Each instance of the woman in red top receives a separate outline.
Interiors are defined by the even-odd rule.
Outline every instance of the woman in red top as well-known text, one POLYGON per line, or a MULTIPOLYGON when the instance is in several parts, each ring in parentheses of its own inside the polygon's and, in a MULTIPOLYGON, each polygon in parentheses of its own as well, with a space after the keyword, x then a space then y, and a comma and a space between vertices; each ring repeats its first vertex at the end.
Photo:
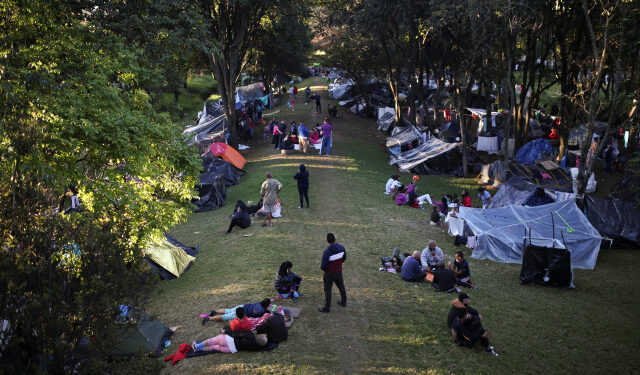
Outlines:
POLYGON ((463 198, 462 199, 462 205, 465 207, 472 207, 472 199, 469 195, 468 192, 469 191, 463 190, 461 194, 463 198))

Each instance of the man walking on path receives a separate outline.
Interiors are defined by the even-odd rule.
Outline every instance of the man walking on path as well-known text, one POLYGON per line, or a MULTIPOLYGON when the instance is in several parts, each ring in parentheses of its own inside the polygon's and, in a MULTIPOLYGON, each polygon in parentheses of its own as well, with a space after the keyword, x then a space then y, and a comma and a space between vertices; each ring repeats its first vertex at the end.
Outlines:
POLYGON ((327 117, 325 117, 324 122, 321 127, 322 136, 322 140, 320 154, 323 154, 323 151, 326 155, 330 155, 330 152, 332 144, 332 126, 327 117))
POLYGON ((275 212, 278 201, 278 194, 282 188, 282 184, 277 180, 272 178, 271 172, 266 172, 266 179, 263 183, 261 187, 261 195, 263 198, 263 211, 266 215, 266 216, 261 226, 267 226, 267 220, 268 222, 268 226, 272 226, 272 213, 275 212))
POLYGON ((342 273, 342 264, 346 259, 346 249, 341 245, 336 243, 336 239, 333 233, 327 233, 327 241, 329 245, 325 250, 323 254, 321 268, 325 272, 323 277, 325 297, 325 306, 322 308, 318 308, 318 312, 328 313, 330 312, 330 308, 332 296, 332 289, 334 282, 339 290, 341 297, 341 301, 337 303, 342 307, 346 307, 347 298, 342 273))

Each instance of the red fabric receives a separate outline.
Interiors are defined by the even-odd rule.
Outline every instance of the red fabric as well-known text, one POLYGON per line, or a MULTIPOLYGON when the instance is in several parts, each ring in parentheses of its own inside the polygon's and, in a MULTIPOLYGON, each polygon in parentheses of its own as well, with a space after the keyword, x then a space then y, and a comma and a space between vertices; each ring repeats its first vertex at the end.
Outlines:
POLYGON ((472 207, 472 198, 469 196, 465 196, 462 201, 462 205, 465 207, 472 207))
POLYGON ((167 361, 172 360, 172 366, 173 366, 180 361, 185 358, 187 353, 192 349, 191 345, 187 344, 181 344, 177 352, 165 358, 164 361, 167 361))
POLYGON ((209 149, 214 156, 219 157, 225 154, 227 146, 227 144, 223 143, 213 143, 209 148, 209 149))
POLYGON ((554 128, 552 128, 552 131, 550 135, 549 136, 550 139, 558 139, 559 137, 560 136, 556 133, 556 129, 554 128))
POLYGON ((241 320, 236 317, 235 319, 230 322, 230 328, 234 331, 251 331, 251 322, 249 319, 245 319, 247 318, 241 320))
POLYGON ((448 123, 449 122, 451 121, 451 117, 450 108, 449 110, 448 108, 444 110, 445 114, 445 119, 448 123))

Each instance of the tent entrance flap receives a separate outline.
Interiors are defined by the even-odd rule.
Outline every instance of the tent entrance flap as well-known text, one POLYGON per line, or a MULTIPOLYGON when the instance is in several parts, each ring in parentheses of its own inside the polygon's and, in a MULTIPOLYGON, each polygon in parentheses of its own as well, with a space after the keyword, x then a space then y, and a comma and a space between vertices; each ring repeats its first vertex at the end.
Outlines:
POLYGON ((571 252, 556 240, 550 241, 547 239, 537 239, 540 241, 535 241, 532 239, 531 243, 526 245, 523 252, 521 273, 520 278, 523 284, 534 283, 545 286, 552 286, 566 288, 573 288, 573 276, 571 264, 571 252), (551 242, 557 243, 561 247, 552 247, 536 245, 538 243, 544 243, 548 244, 551 242))

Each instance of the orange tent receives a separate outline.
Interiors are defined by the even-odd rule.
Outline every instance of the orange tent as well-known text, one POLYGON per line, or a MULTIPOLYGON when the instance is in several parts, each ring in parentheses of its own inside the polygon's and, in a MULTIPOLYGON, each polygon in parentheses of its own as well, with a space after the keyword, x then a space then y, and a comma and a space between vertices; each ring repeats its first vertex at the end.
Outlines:
POLYGON ((209 147, 209 151, 216 157, 221 157, 224 161, 228 161, 238 169, 242 169, 246 163, 246 159, 236 150, 232 147, 224 143, 214 143, 209 147))

